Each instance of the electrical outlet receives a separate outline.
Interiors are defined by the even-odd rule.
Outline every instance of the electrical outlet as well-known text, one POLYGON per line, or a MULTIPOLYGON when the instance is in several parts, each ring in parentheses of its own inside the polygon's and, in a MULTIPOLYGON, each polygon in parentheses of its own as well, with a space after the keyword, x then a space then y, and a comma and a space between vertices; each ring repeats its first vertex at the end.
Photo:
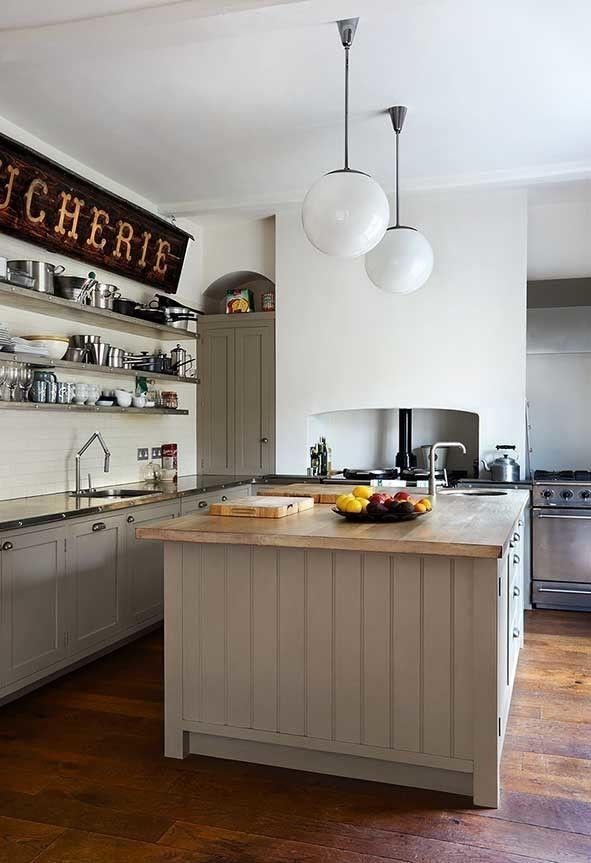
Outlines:
POLYGON ((148 448, 138 448, 137 451, 137 460, 139 461, 148 460, 149 456, 149 452, 148 448))
POLYGON ((154 459, 160 459, 161 457, 161 447, 152 447, 151 452, 151 458, 154 459))

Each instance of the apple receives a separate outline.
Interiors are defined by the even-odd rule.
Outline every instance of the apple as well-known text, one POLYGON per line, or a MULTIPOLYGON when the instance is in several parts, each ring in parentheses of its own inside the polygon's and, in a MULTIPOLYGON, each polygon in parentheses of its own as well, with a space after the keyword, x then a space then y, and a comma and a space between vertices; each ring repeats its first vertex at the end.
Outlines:
POLYGON ((373 493, 369 499, 370 503, 381 504, 385 501, 388 495, 384 493, 373 493))
POLYGON ((398 501, 404 501, 410 498, 411 496, 408 492, 404 491, 400 491, 395 494, 394 499, 398 501))

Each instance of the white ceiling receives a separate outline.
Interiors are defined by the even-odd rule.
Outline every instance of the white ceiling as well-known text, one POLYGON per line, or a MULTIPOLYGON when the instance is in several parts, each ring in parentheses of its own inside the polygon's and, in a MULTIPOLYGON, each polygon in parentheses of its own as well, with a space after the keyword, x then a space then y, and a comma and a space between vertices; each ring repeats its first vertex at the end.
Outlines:
POLYGON ((591 176, 591 113, 589 109, 591 5, 587 0, 305 0, 190 0, 160 3, 150 0, 54 0, 51 5, 32 0, 3 0, 0 10, 0 114, 81 161, 163 206, 185 212, 298 199, 317 176, 340 165, 342 154, 342 52, 333 20, 351 15, 362 16, 352 54, 352 166, 369 172, 388 185, 391 181, 393 132, 383 112, 392 103, 410 106, 400 152, 405 185, 420 188, 551 178, 591 176))

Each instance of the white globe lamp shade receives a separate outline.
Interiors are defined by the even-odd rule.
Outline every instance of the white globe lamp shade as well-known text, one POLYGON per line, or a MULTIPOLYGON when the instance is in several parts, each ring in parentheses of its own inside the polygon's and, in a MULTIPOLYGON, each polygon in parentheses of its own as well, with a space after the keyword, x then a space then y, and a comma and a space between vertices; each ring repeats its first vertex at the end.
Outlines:
POLYGON ((433 251, 430 244, 423 234, 413 228, 402 226, 395 226, 387 230, 382 240, 365 258, 366 271, 372 283, 385 292, 396 294, 410 294, 425 284, 432 272, 434 263, 433 251))
POLYGON ((331 256, 343 258, 353 258, 362 256, 374 248, 384 236, 389 222, 389 206, 387 196, 379 184, 366 174, 351 170, 339 170, 323 176, 310 188, 303 203, 302 216, 303 228, 310 242, 320 251, 331 256))

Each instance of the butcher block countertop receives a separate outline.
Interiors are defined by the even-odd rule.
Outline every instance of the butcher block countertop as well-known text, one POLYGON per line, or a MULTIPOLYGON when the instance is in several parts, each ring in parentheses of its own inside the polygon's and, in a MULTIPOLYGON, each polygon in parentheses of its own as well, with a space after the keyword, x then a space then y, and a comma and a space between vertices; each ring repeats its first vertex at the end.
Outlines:
POLYGON ((334 513, 329 505, 316 504, 313 509, 279 520, 202 515, 195 514, 137 529, 136 536, 140 539, 180 542, 261 546, 285 548, 310 548, 336 550, 501 559, 507 549, 517 520, 528 501, 528 491, 512 490, 502 496, 490 497, 458 493, 438 494, 434 511, 409 522, 377 524, 349 522, 334 513))

